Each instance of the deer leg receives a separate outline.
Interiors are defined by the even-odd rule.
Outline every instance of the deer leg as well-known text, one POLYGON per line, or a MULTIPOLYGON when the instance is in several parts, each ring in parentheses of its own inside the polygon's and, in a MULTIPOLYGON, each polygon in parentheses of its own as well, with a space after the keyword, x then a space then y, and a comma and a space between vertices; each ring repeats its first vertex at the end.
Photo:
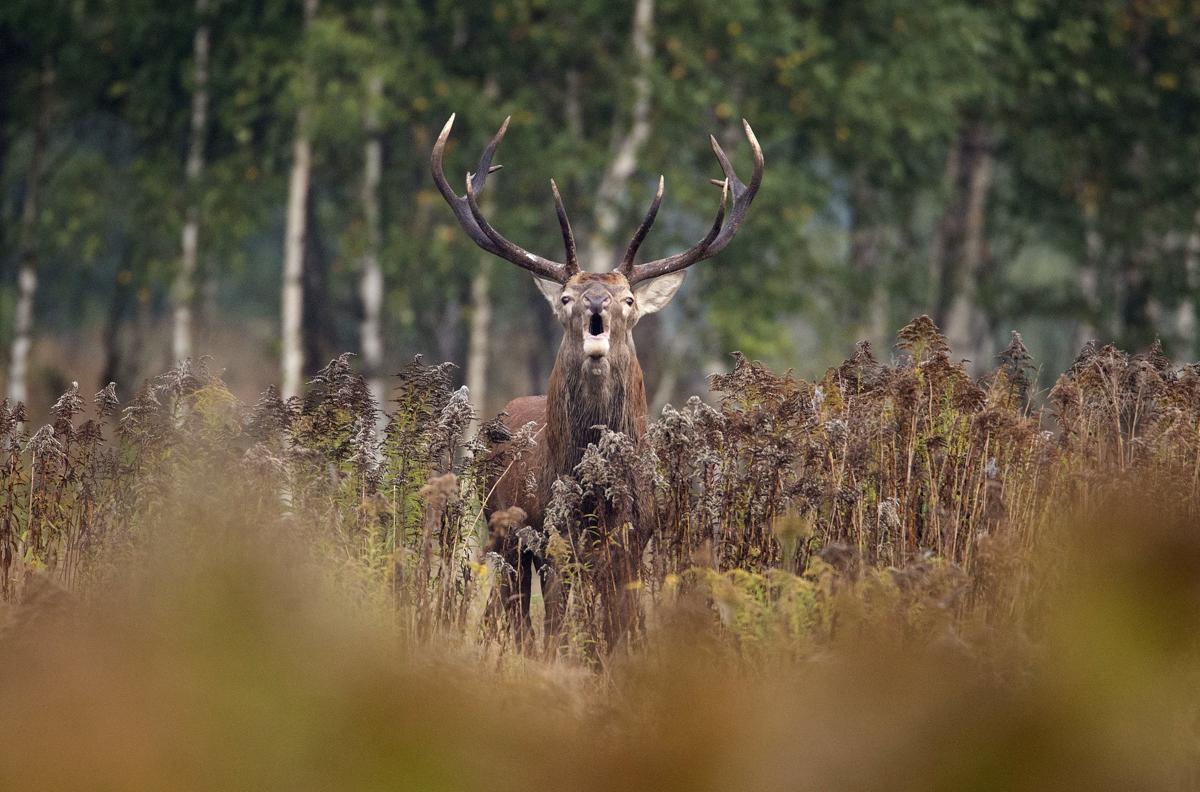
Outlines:
POLYGON ((529 648, 533 636, 530 615, 530 608, 534 557, 531 551, 522 551, 519 563, 519 597, 516 614, 520 641, 523 648, 529 648))
POLYGON ((609 654, 613 653, 629 635, 636 622, 638 603, 635 591, 629 589, 626 582, 613 580, 608 582, 602 595, 605 602, 603 611, 605 644, 609 654))
POLYGON ((501 586, 501 594, 517 647, 527 648, 532 634, 529 612, 531 594, 533 555, 530 551, 521 551, 511 555, 508 559, 513 571, 504 576, 501 586))
POLYGON ((563 644, 563 624, 569 591, 568 586, 556 564, 544 560, 539 562, 534 560, 538 568, 545 607, 544 631, 545 635, 545 651, 548 656, 553 656, 563 644))
POLYGON ((632 541, 633 537, 625 536, 623 541, 615 543, 609 547, 607 555, 607 568, 602 580, 603 586, 605 639, 608 653, 613 653, 624 640, 633 638, 641 617, 639 589, 641 585, 639 570, 641 554, 641 542, 632 541))

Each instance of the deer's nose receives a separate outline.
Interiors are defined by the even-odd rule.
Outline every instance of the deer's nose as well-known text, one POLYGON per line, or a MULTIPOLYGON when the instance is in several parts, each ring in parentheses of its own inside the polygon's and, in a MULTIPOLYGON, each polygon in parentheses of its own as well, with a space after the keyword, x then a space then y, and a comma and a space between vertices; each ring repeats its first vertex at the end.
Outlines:
POLYGON ((585 294, 582 299, 585 306, 591 313, 602 313, 611 301, 611 296, 606 293, 602 294, 585 294))

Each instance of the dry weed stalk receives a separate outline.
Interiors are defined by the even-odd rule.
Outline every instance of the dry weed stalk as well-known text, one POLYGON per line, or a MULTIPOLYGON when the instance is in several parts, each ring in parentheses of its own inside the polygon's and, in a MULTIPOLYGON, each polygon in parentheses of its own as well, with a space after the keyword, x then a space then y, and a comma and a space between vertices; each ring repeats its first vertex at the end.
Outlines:
MULTIPOLYGON (((1046 530, 1067 511, 1095 504, 1117 485, 1137 479, 1182 515, 1196 517, 1200 480, 1200 366, 1173 367, 1158 346, 1136 356, 1089 343, 1038 408, 1031 358, 1016 333, 994 372, 974 382, 953 358, 943 335, 926 316, 900 330, 895 363, 879 362, 865 341, 845 363, 810 383, 735 355, 732 371, 712 378, 715 406, 693 397, 681 410, 668 406, 638 446, 619 433, 605 432, 570 476, 555 482, 544 535, 534 535, 514 513, 492 526, 549 558, 572 593, 565 616, 570 645, 585 655, 601 636, 603 555, 584 545, 588 503, 628 501, 632 470, 654 484, 654 534, 632 596, 649 603, 671 600, 687 590, 704 591, 716 614, 737 589, 773 602, 809 596, 834 582, 885 580, 958 612, 980 604, 995 618, 1017 618, 1016 600, 1033 584, 1028 565, 1046 530)), ((453 390, 451 366, 411 362, 398 376, 384 436, 375 436, 380 408, 345 354, 317 373, 303 399, 282 400, 271 388, 252 407, 239 404, 203 360, 186 362, 146 383, 120 412, 114 384, 96 394, 91 418, 75 385, 52 408, 53 423, 20 436, 24 407, 0 403, 0 596, 18 600, 30 575, 43 569, 74 590, 96 576, 116 574, 142 539, 180 503, 233 503, 214 487, 233 486, 239 504, 287 527, 286 541, 306 547, 367 597, 387 596, 412 635, 471 634, 505 641, 495 579, 509 571, 487 545, 487 529, 478 519, 484 483, 538 441, 535 435, 514 437, 497 421, 487 422, 469 446, 463 438, 473 412, 462 390, 453 390), (506 455, 488 452, 505 442, 506 455)))

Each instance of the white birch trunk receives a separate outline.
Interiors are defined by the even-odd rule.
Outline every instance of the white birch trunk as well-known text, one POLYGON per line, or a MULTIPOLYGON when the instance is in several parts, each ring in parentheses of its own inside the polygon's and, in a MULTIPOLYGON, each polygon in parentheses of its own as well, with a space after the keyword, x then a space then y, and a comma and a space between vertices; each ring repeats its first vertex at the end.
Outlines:
MULTIPOLYGON (((485 414, 488 397, 488 369, 490 357, 490 337, 492 309, 490 287, 493 266, 491 256, 485 254, 480 259, 471 281, 470 310, 468 331, 466 364, 464 379, 473 407, 477 415, 485 414)), ((496 102, 499 96, 499 86, 495 79, 489 78, 483 89, 483 96, 492 103, 496 102)), ((484 215, 491 215, 494 203, 494 192, 487 192, 480 198, 484 215)), ((479 420, 473 420, 467 430, 467 439, 473 438, 479 428, 479 420)))
MULTIPOLYGON (((481 261, 472 279, 471 288, 471 311, 465 377, 465 381, 472 403, 478 415, 485 415, 487 410, 488 388, 487 372, 490 353, 489 349, 491 317, 490 285, 492 266, 491 261, 481 261)), ((473 421, 467 433, 470 438, 478 429, 478 421, 473 421)))
POLYGON ((40 191, 45 151, 49 131, 53 86, 55 78, 53 63, 49 55, 45 57, 41 71, 37 116, 35 122, 33 147, 26 181, 21 220, 19 250, 18 296, 15 310, 13 339, 9 363, 7 396, 11 402, 27 402, 29 360, 32 343, 33 314, 37 283, 38 248, 37 241, 37 221, 40 205, 40 191))
POLYGON ((192 356, 194 347, 193 315, 196 289, 195 284, 198 251, 200 216, 199 180, 204 166, 204 148, 207 124, 208 104, 208 71, 210 40, 210 30, 207 18, 208 0, 196 0, 195 7, 197 22, 193 45, 193 87, 188 154, 186 164, 187 210, 181 237, 181 257, 173 289, 173 357, 176 363, 192 356))
MULTIPOLYGON (((382 269, 379 258, 381 243, 379 192, 382 172, 382 146, 379 107, 383 99, 384 83, 382 75, 377 67, 368 78, 364 124, 365 134, 362 203, 366 234, 364 253, 361 265, 359 290, 363 313, 360 329, 360 343, 364 369, 372 395, 382 411, 386 405, 386 386, 383 374, 383 339, 381 318, 385 287, 382 269)), ((378 29, 385 23, 385 10, 383 4, 377 4, 373 11, 373 22, 378 29)))
POLYGON ((631 43, 635 61, 635 74, 632 85, 633 98, 629 128, 625 134, 616 136, 613 155, 598 188, 592 233, 589 239, 587 260, 593 269, 605 271, 616 265, 616 252, 613 241, 620 219, 621 198, 626 194, 629 181, 634 171, 639 153, 651 133, 650 108, 652 93, 651 70, 653 63, 654 0, 636 0, 631 33, 631 43))
MULTIPOLYGON (((282 398, 286 399, 300 395, 303 381, 304 357, 302 332, 303 314, 303 275, 306 234, 306 203, 310 185, 311 167, 311 144, 307 127, 308 123, 304 97, 297 113, 286 217, 281 314, 282 398)), ((305 28, 309 28, 317 10, 318 0, 304 0, 305 28)), ((305 80, 310 82, 312 74, 306 73, 305 80)))

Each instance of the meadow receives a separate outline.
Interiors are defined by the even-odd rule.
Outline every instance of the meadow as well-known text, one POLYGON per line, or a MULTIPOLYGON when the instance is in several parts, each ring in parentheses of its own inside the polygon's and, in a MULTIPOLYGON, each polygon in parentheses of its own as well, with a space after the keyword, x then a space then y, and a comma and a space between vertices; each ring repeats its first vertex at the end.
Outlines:
POLYGON ((488 443, 506 439, 517 454, 535 440, 530 431, 511 436, 494 420, 469 433, 474 410, 447 365, 414 360, 395 377, 385 420, 348 355, 330 362, 295 400, 270 389, 254 405, 241 404, 202 360, 187 362, 151 380, 125 405, 110 386, 88 402, 75 386, 54 403, 50 425, 23 427, 23 407, 2 405, 0 588, 4 601, 0 656, 0 789, 1096 789, 1193 788, 1200 783, 1200 365, 1175 366, 1157 345, 1135 355, 1089 343, 1061 377, 1046 379, 1015 334, 992 372, 973 380, 927 316, 900 330, 894 353, 876 357, 868 343, 813 383, 737 356, 704 397, 661 411, 641 448, 610 432, 556 490, 544 535, 499 512, 487 526, 481 505, 490 475, 513 460, 487 454, 488 443), (634 584, 642 612, 632 637, 605 646, 597 590, 570 542, 585 492, 616 499, 634 469, 654 482, 654 534, 634 584), (504 530, 556 562, 573 584, 562 642, 515 645, 497 584, 511 570, 489 545, 504 530))

